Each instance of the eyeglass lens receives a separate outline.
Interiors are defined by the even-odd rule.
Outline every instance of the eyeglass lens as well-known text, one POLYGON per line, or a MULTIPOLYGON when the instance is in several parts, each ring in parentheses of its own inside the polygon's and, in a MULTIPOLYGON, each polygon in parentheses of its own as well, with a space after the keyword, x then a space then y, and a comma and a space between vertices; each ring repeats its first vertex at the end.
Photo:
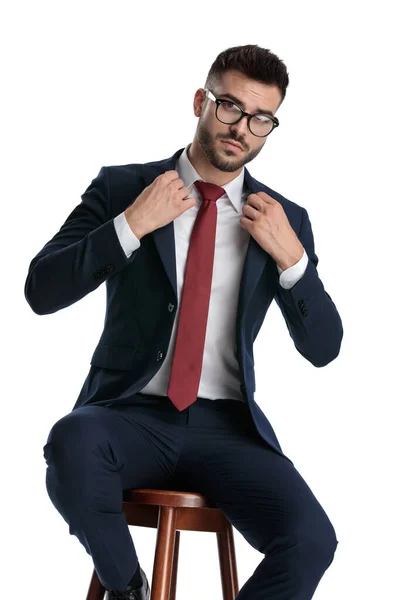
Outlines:
MULTIPOLYGON (((238 120, 241 114, 240 109, 235 104, 225 101, 220 103, 217 109, 217 118, 227 124, 231 124, 238 120)), ((253 134, 259 136, 265 136, 273 129, 273 121, 266 115, 259 114, 251 118, 249 124, 250 129, 253 134)))

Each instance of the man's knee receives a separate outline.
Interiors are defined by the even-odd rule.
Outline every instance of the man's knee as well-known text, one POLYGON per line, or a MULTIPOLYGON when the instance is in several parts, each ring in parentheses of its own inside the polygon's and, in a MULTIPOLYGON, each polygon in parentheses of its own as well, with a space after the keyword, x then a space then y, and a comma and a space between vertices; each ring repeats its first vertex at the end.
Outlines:
POLYGON ((83 408, 72 411, 57 421, 52 427, 48 435, 47 441, 43 449, 43 454, 47 463, 50 458, 62 457, 66 459, 69 453, 75 454, 78 449, 83 449, 89 445, 93 445, 100 439, 107 436, 101 421, 104 416, 102 411, 106 410, 102 407, 81 407, 83 408))
POLYGON ((306 545, 310 560, 317 560, 322 562, 326 567, 330 565, 333 560, 338 543, 336 532, 328 518, 323 525, 313 527, 303 534, 301 541, 306 545))

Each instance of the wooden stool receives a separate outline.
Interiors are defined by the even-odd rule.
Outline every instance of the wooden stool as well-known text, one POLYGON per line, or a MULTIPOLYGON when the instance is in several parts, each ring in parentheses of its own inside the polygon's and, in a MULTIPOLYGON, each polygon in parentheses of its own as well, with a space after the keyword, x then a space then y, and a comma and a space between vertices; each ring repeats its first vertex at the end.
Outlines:
MULTIPOLYGON (((234 600, 238 592, 238 581, 236 559, 232 526, 219 509, 202 495, 197 493, 150 489, 124 489, 123 508, 128 525, 157 528, 157 537, 151 589, 151 600, 176 600, 176 591, 180 530, 216 532, 222 585, 223 600, 234 600)), ((94 569, 86 600, 103 600, 106 591, 99 580, 94 569)))

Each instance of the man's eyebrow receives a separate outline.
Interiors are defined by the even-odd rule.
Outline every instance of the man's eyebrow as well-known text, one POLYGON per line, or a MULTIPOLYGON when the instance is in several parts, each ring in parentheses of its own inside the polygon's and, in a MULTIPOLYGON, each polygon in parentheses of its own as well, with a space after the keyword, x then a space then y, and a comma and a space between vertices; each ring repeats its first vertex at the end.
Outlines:
MULTIPOLYGON (((240 99, 236 98, 233 94, 229 93, 220 93, 218 97, 226 96, 227 97, 242 107, 243 107, 243 103, 240 99)), ((257 113, 263 113, 268 115, 272 117, 274 116, 272 112, 272 111, 260 108, 256 108, 255 111, 257 113)))

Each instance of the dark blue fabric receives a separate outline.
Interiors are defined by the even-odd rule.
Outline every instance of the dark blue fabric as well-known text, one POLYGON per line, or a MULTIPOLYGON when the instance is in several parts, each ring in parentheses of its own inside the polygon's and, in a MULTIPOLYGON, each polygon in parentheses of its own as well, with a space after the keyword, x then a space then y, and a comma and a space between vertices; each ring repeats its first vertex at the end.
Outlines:
POLYGON ((212 401, 202 398, 181 412, 164 396, 146 396, 140 393, 131 398, 130 404, 113 403, 109 406, 87 405, 75 409, 54 424, 43 450, 47 464, 46 485, 52 502, 68 524, 70 533, 76 535, 92 558, 101 582, 108 589, 124 589, 139 562, 135 546, 122 509, 122 490, 130 488, 152 488, 199 492, 215 502, 232 524, 254 548, 265 555, 253 574, 241 588, 236 600, 310 600, 324 572, 332 562, 338 541, 334 529, 322 507, 291 461, 266 443, 257 430, 247 404, 227 399, 212 401))
MULTIPOLYGON (((160 174, 176 168, 176 161, 185 148, 181 148, 168 159, 146 163, 103 167, 84 193, 80 204, 76 206, 60 229, 31 261, 25 285, 25 296, 32 309, 40 315, 53 313, 76 302, 105 282, 107 299, 104 327, 90 362, 90 368, 73 409, 89 405, 107 406, 115 402, 129 402, 155 375, 165 359, 170 342, 173 324, 177 309, 177 291, 174 228, 172 222, 142 237, 140 247, 127 259, 116 234, 113 219, 130 205, 145 188, 160 174)), ((280 286, 275 260, 250 236, 239 292, 236 325, 236 351, 240 374, 239 386, 257 430, 264 440, 279 453, 283 452, 272 426, 254 398, 256 387, 253 352, 253 345, 272 300, 278 304, 296 349, 303 357, 317 367, 325 366, 339 354, 343 333, 342 322, 334 302, 326 291, 317 271, 318 258, 315 252, 313 234, 307 210, 253 178, 245 166, 244 185, 249 194, 264 191, 281 203, 290 223, 308 254, 309 262, 303 277, 289 290, 280 286)), ((299 401, 306 400, 307 389, 299 388, 299 401)), ((273 364, 260 367, 273 377, 273 364)), ((273 398, 274 402, 284 402, 284 398, 273 398)))
MULTIPOLYGON (((234 349, 238 362, 243 401, 200 399, 180 413, 166 396, 157 397, 139 394, 165 361, 178 306, 174 230, 173 221, 141 238, 141 246, 127 258, 117 236, 113 219, 132 203, 160 174, 173 169, 184 147, 167 159, 148 163, 102 167, 60 229, 31 260, 25 284, 25 297, 34 312, 43 316, 68 307, 105 283, 107 304, 103 330, 91 358, 89 371, 73 408, 53 426, 43 452, 47 462, 46 481, 50 498, 92 558, 104 586, 123 590, 137 564, 137 556, 122 510, 122 490, 131 487, 196 490, 212 498, 251 545, 266 555, 238 596, 238 600, 303 600, 311 598, 319 580, 333 558, 337 540, 327 516, 289 458, 283 452, 271 423, 253 398, 256 388, 253 345, 273 299, 277 303, 297 351, 316 368, 325 366, 339 355, 343 332, 341 317, 318 275, 313 235, 308 211, 252 177, 245 166, 244 187, 249 194, 264 191, 281 204, 309 259, 304 276, 290 289, 281 288, 275 260, 250 236, 239 287, 234 349)), ((299 386, 299 402, 307 399, 307 389, 299 386)), ((259 366, 273 378, 273 365, 264 364, 259 366)), ((285 402, 284 398, 273 398, 273 402, 285 402)))

